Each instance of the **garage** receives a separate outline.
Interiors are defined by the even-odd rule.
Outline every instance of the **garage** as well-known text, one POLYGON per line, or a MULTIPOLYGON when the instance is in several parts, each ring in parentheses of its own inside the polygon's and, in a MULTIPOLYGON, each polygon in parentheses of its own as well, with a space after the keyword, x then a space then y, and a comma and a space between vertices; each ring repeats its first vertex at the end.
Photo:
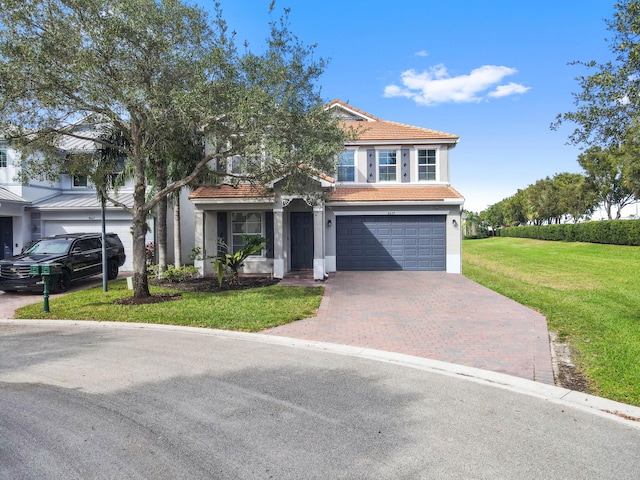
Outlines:
MULTIPOLYGON (((43 236, 47 236, 68 233, 88 233, 101 232, 101 222, 98 220, 46 220, 42 222, 43 236)), ((116 233, 120 238, 123 244, 126 256, 125 264, 119 269, 122 271, 133 271, 132 262, 133 258, 132 251, 131 221, 123 220, 107 220, 106 225, 106 231, 112 233, 116 233)))
POLYGON ((446 215, 386 215, 382 216, 370 215, 344 215, 336 217, 336 262, 337 270, 401 270, 446 271, 446 215))

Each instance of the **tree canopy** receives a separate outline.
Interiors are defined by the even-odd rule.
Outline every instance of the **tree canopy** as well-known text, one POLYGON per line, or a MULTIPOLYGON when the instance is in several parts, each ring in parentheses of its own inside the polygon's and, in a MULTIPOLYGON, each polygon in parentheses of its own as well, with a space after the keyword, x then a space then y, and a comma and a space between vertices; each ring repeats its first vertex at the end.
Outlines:
POLYGON ((547 177, 491 207, 490 218, 501 218, 503 226, 531 223, 535 225, 556 222, 562 217, 569 215, 575 221, 590 215, 598 206, 602 206, 611 220, 614 208, 619 219, 623 207, 636 201, 640 194, 640 46, 638 39, 640 32, 640 1, 625 0, 616 3, 614 17, 607 21, 608 29, 614 33, 609 45, 615 59, 604 63, 576 61, 572 63, 588 68, 593 74, 577 77, 582 91, 574 94, 576 110, 558 115, 551 128, 556 128, 564 122, 572 122, 577 126, 569 137, 569 142, 585 149, 577 159, 585 174, 561 173, 551 178, 547 177))
POLYGON ((592 189, 584 174, 563 172, 537 181, 533 184, 524 189, 519 189, 515 194, 492 205, 480 213, 480 218, 495 230, 501 227, 514 226, 529 224, 538 225, 558 223, 563 219, 570 219, 575 222, 591 214, 599 202, 599 198, 592 189))
MULTIPOLYGON (((122 152, 134 185, 133 208, 108 199, 132 213, 134 296, 149 296, 144 251, 148 212, 163 198, 182 187, 194 183, 201 173, 237 154, 246 160, 244 178, 265 183, 278 178, 288 177, 287 189, 300 191, 307 187, 300 165, 316 171, 333 173, 335 155, 342 149, 347 135, 325 109, 316 84, 325 67, 325 60, 313 58, 314 48, 305 45, 289 30, 287 13, 273 22, 265 50, 257 55, 246 48, 240 53, 217 4, 213 20, 205 11, 178 0, 0 0, 0 126, 3 136, 24 154, 23 178, 55 179, 80 167, 98 184, 104 168, 92 169, 88 158, 75 167, 59 153, 66 136, 94 141, 104 148, 122 152), (192 155, 201 152, 179 179, 172 178, 150 195, 149 184, 171 161, 192 155), (94 132, 116 132, 124 141, 109 143, 110 136, 94 132), (91 126, 91 136, 77 126, 91 126)), ((217 172, 223 182, 225 172, 217 172)))
POLYGON ((638 39, 640 32, 640 0, 627 0, 616 3, 613 18, 607 21, 608 30, 614 35, 608 42, 614 59, 603 63, 593 61, 577 61, 572 63, 587 67, 593 74, 577 77, 582 91, 573 94, 577 110, 558 115, 555 126, 567 121, 575 123, 576 127, 569 139, 572 144, 599 145, 604 147, 622 143, 627 132, 637 123, 640 113, 640 46, 638 39))
POLYGON ((609 219, 613 218, 612 210, 616 209, 615 219, 620 218, 622 208, 636 201, 632 189, 628 188, 625 182, 624 177, 626 165, 634 159, 629 157, 629 151, 624 145, 620 147, 610 147, 603 149, 597 146, 591 147, 578 157, 578 161, 586 173, 586 180, 598 203, 602 205, 609 219))

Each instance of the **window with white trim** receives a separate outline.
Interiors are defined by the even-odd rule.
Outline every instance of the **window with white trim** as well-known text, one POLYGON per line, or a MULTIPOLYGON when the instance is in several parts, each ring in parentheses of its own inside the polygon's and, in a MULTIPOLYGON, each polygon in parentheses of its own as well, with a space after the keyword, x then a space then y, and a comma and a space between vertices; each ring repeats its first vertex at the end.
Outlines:
POLYGON ((229 171, 230 173, 240 175, 238 174, 246 173, 246 163, 243 157, 239 155, 235 155, 229 159, 230 168, 229 171))
POLYGON ((340 155, 338 159, 338 166, 337 170, 338 182, 355 182, 355 154, 354 150, 344 150, 340 155))
POLYGON ((7 151, 3 149, 0 149, 0 168, 5 167, 7 167, 7 151))
POLYGON ((378 150, 378 179, 380 182, 389 181, 397 181, 397 159, 398 155, 396 150, 378 150))
MULTIPOLYGON (((259 235, 264 237, 263 227, 264 225, 262 212, 231 212, 231 248, 233 253, 235 253, 243 247, 247 243, 242 235, 259 235)), ((258 256, 262 256, 264 249, 253 255, 258 256)))
POLYGON ((436 149, 418 149, 418 181, 436 181, 436 149))
POLYGON ((73 187, 86 187, 88 186, 87 181, 87 177, 83 175, 73 175, 73 187))

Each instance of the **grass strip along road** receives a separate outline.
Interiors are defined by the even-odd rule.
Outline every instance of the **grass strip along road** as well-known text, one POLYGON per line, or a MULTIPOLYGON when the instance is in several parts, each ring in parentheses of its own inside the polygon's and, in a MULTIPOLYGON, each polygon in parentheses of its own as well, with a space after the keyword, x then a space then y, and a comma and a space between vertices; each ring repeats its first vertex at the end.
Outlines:
POLYGON ((481 240, 464 240, 463 245, 463 273, 469 278, 524 305, 535 309, 547 317, 549 330, 558 333, 561 340, 568 341, 575 353, 573 360, 587 378, 591 393, 633 405, 640 405, 640 277, 638 269, 640 265, 640 247, 543 241, 517 238, 492 238, 481 240))
POLYGON ((43 313, 42 302, 22 307, 16 311, 15 318, 28 318, 35 319, 44 318, 154 323, 172 325, 192 326, 253 332, 309 317, 315 316, 322 298, 323 288, 315 287, 272 286, 242 290, 231 290, 214 293, 200 292, 186 292, 154 287, 150 287, 151 294, 164 293, 181 294, 181 299, 161 303, 134 305, 118 305, 113 303, 118 299, 131 296, 132 292, 128 290, 124 279, 109 283, 109 292, 103 292, 101 287, 70 293, 50 301, 50 314, 43 313))

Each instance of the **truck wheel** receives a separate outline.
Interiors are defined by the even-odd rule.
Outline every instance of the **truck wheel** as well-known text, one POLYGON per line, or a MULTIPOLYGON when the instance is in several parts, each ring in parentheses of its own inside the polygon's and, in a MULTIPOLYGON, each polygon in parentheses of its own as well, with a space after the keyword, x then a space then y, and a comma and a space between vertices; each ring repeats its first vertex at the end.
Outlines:
POLYGON ((119 271, 119 269, 118 264, 116 260, 110 260, 108 263, 107 276, 108 280, 113 280, 117 278, 119 271))
POLYGON ((69 289, 70 285, 70 275, 67 270, 63 270, 61 274, 54 278, 52 283, 51 288, 52 293, 61 293, 65 292, 69 289))

